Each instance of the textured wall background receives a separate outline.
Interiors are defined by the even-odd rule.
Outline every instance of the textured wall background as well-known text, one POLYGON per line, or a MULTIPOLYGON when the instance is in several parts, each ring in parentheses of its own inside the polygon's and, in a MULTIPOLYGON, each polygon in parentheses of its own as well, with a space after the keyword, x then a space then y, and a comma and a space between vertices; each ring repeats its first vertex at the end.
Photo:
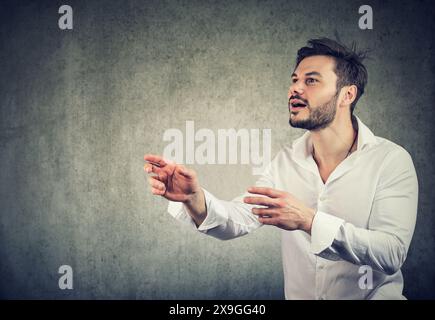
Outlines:
MULTIPOLYGON (((404 267, 405 293, 408 298, 435 298, 435 261, 434 138, 434 10, 428 1, 225 1, 112 1, 2 1, 0 5, 0 214, 0 295, 4 298, 71 298, 170 299, 174 298, 283 299, 283 281, 280 250, 280 231, 265 227, 244 238, 222 242, 195 232, 177 223, 166 211, 166 201, 149 195, 143 168, 143 155, 148 152, 161 153, 167 144, 162 138, 167 128, 184 129, 186 120, 194 120, 196 128, 272 128, 272 154, 304 132, 288 127, 287 90, 296 52, 311 37, 326 36, 372 48, 372 60, 368 60, 369 80, 367 92, 357 107, 356 114, 377 134, 404 146, 413 156, 420 183, 420 198, 418 222, 410 252, 404 267), (74 30, 62 32, 58 27, 58 7, 67 3, 74 8, 74 30), (369 3, 374 9, 374 30, 364 31, 358 28, 358 7, 369 3), (72 265, 74 272, 74 290, 58 290, 58 267, 64 264, 72 265)), ((229 199, 243 192, 255 180, 248 165, 194 165, 204 186, 221 198, 229 199)))

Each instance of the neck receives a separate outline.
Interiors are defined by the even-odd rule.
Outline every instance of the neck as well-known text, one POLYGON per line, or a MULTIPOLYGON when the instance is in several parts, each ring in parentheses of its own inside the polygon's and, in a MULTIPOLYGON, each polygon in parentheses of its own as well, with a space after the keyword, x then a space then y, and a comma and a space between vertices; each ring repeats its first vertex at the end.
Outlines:
POLYGON ((311 134, 315 156, 314 158, 318 165, 325 166, 335 166, 342 161, 352 152, 357 149, 357 142, 356 140, 357 132, 354 128, 350 115, 343 116, 341 117, 337 114, 333 122, 326 128, 316 131, 312 131, 311 134))

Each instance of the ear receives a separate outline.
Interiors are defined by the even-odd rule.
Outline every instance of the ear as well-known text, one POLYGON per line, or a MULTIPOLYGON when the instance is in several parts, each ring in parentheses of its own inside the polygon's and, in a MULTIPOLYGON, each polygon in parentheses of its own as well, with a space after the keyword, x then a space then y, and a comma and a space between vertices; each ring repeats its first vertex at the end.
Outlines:
POLYGON ((343 97, 342 104, 346 106, 350 106, 355 100, 357 95, 358 88, 354 85, 349 85, 351 86, 346 86, 342 88, 344 96, 343 94, 343 97))

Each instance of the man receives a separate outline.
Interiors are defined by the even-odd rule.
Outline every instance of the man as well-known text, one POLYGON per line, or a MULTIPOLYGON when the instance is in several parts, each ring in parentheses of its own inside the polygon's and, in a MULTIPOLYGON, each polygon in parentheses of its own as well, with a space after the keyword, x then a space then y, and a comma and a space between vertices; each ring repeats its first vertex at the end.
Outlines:
POLYGON ((299 50, 288 94, 291 126, 308 130, 303 136, 279 152, 254 187, 248 188, 248 193, 231 201, 220 200, 200 187, 195 171, 153 155, 146 155, 145 171, 156 174, 148 179, 152 193, 170 199, 169 212, 176 218, 189 223, 199 231, 220 239, 230 239, 249 233, 264 224, 282 228, 282 250, 286 299, 402 299, 403 279, 400 269, 405 260, 415 227, 418 196, 418 182, 412 159, 406 150, 390 141, 376 136, 353 113, 356 103, 363 93, 367 80, 367 72, 362 62, 364 56, 332 40, 323 38, 310 40, 307 46, 299 50), (368 281, 361 281, 365 275, 368 281))

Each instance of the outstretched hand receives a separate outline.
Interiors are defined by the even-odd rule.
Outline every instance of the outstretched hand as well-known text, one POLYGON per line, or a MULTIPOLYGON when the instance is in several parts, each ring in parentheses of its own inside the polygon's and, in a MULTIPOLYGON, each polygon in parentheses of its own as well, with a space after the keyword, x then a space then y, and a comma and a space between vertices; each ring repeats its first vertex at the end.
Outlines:
POLYGON ((259 223, 273 225, 286 230, 302 230, 310 234, 313 219, 315 214, 315 210, 308 207, 289 193, 271 188, 259 187, 251 187, 247 189, 249 193, 261 195, 261 197, 253 196, 248 196, 243 199, 245 203, 256 205, 264 206, 267 208, 253 208, 252 213, 258 216, 259 223))
POLYGON ((197 193, 201 191, 195 171, 189 169, 184 166, 165 159, 157 155, 148 154, 143 157, 146 162, 144 169, 148 174, 155 174, 149 177, 149 183, 151 187, 151 192, 155 195, 160 195, 171 201, 183 202, 187 202, 193 198, 197 193))

